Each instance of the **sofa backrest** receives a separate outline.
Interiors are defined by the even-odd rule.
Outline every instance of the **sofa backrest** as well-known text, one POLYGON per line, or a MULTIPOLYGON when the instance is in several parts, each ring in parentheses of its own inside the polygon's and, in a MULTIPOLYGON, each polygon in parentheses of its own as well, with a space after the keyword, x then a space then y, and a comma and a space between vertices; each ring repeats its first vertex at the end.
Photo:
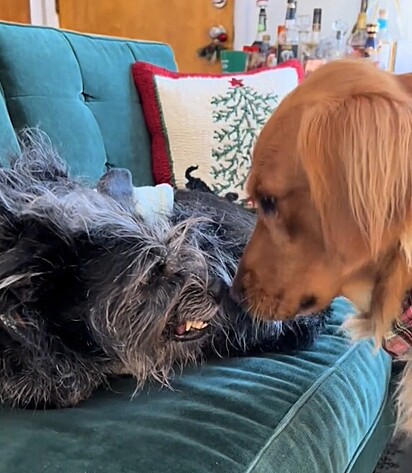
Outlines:
POLYGON ((3 98, 0 102, 0 155, 2 159, 18 146, 13 132, 27 126, 32 127, 38 126, 48 134, 53 144, 69 164, 72 173, 93 181, 99 178, 104 171, 106 163, 119 167, 128 167, 132 172, 135 185, 149 185, 153 183, 151 169, 149 133, 146 128, 140 102, 131 75, 131 65, 137 60, 149 62, 171 70, 177 70, 172 49, 165 44, 133 41, 79 34, 48 28, 0 23, 0 82, 3 98))

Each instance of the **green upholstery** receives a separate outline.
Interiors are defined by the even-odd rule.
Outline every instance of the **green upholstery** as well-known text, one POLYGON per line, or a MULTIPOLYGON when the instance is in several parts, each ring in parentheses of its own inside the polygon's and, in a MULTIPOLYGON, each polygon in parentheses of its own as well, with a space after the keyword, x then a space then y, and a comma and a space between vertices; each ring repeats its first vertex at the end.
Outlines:
POLYGON ((2 24, 0 28, 0 80, 12 122, 16 130, 26 126, 37 126, 46 131, 54 144, 68 162, 73 173, 92 180, 98 179, 104 170, 105 163, 129 168, 132 172, 135 185, 152 185, 149 136, 144 123, 144 118, 130 70, 132 64, 137 60, 154 62, 160 66, 171 69, 176 68, 172 50, 167 46, 155 43, 147 43, 92 37, 50 29, 2 24))
POLYGON ((18 143, 14 131, 12 123, 10 121, 5 101, 3 90, 1 88, 0 103, 0 156, 7 156, 12 154, 18 151, 18 143))
MULTIPOLYGON (((336 300, 334 307, 334 315, 327 331, 311 350, 289 355, 265 354, 212 362, 199 368, 190 368, 174 382, 175 392, 153 386, 130 401, 134 386, 131 380, 114 381, 111 391, 101 391, 92 399, 73 409, 40 412, 0 409, 0 473, 258 473, 372 473, 392 432, 393 414, 389 395, 391 361, 383 351, 374 356, 370 342, 351 347, 339 327, 352 308, 345 300, 336 300)), ((151 183, 149 139, 131 77, 130 66, 137 59, 153 62, 164 67, 175 68, 172 51, 165 45, 106 39, 62 32, 51 29, 0 24, 0 82, 6 102, 0 96, 0 157, 4 158, 9 152, 18 149, 13 128, 38 125, 48 133, 74 172, 94 180, 102 174, 105 162, 131 168, 137 185, 151 183)))
MULTIPOLYGON (((52 473, 97 472, 102 473, 125 472, 155 473, 159 472, 198 473, 202 472, 295 473, 337 473, 350 472, 384 413, 386 425, 380 437, 374 439, 374 451, 380 453, 387 441, 391 418, 385 411, 391 366, 388 356, 381 352, 375 357, 369 343, 349 347, 346 339, 339 334, 340 326, 350 307, 346 301, 337 300, 334 317, 326 332, 313 348, 297 356, 268 354, 214 362, 197 369, 190 369, 174 384, 176 392, 154 389, 141 393, 131 403, 129 399, 134 387, 132 381, 120 381, 113 385, 114 392, 100 392, 94 399, 74 409, 33 413, 25 411, 4 411, 1 418, 0 444, 2 464, 0 468, 1 473, 43 472, 52 473)), ((360 470, 365 473, 374 469, 370 469, 360 470)))

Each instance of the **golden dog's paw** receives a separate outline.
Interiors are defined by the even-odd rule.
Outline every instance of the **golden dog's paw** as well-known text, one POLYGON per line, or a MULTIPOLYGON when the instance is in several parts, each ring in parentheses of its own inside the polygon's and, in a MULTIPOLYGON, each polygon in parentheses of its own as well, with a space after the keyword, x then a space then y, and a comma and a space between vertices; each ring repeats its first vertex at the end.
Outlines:
POLYGON ((373 338, 375 337, 375 331, 376 329, 373 317, 368 313, 362 313, 347 319, 343 325, 343 329, 347 332, 351 339, 355 342, 373 338))

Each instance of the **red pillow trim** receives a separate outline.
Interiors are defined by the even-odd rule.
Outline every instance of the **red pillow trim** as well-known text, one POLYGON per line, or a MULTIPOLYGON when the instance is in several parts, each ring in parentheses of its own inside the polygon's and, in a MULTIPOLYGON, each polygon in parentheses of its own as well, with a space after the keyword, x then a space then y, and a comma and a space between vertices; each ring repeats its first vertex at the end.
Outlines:
MULTIPOLYGON (((156 85, 155 76, 167 77, 174 79, 191 77, 196 78, 202 77, 213 78, 221 78, 223 74, 210 74, 180 73, 167 70, 149 63, 141 62, 137 62, 132 67, 132 73, 137 90, 139 94, 145 119, 151 138, 151 146, 152 168, 155 184, 159 184, 166 183, 171 185, 175 185, 169 142, 165 125, 163 118, 163 112, 156 85)), ((228 74, 224 74, 227 76, 240 77, 258 74, 264 71, 276 69, 291 68, 296 70, 299 84, 304 80, 304 71, 300 62, 296 60, 292 60, 273 68, 267 68, 259 69, 242 73, 228 74)))
POLYGON ((144 117, 151 137, 151 156, 153 176, 156 184, 166 183, 173 185, 174 181, 172 174, 172 167, 170 161, 169 143, 165 131, 165 126, 163 120, 163 116, 154 77, 161 72, 161 75, 172 74, 171 72, 144 62, 134 64, 132 70, 133 76, 140 98, 143 110, 144 117))

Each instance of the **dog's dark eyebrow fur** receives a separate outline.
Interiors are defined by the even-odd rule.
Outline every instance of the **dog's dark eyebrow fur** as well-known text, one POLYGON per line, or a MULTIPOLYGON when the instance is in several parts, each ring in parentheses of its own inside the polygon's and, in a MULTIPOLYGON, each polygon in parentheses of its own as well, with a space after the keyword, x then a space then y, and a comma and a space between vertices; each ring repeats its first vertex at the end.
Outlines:
POLYGON ((176 191, 174 212, 170 217, 159 218, 155 225, 146 224, 131 203, 132 191, 129 173, 118 169, 109 171, 100 183, 99 193, 70 176, 66 165, 55 152, 43 134, 26 131, 22 138, 22 153, 11 160, 10 167, 0 169, 0 402, 19 407, 69 407, 89 398, 98 386, 108 382, 111 375, 126 374, 134 376, 138 390, 148 379, 168 385, 175 369, 214 356, 229 356, 245 352, 286 351, 306 347, 323 329, 325 318, 322 313, 301 321, 258 323, 230 297, 229 288, 240 258, 256 223, 255 215, 236 204, 207 192, 191 191, 176 191))

